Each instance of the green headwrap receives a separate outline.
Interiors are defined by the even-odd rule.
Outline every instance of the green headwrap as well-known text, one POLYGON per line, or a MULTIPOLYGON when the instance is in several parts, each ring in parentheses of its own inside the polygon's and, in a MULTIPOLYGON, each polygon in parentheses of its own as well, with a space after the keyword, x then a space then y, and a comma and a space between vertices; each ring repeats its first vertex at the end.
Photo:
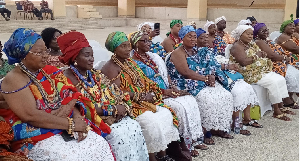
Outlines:
MULTIPOLYGON (((181 24, 182 26, 183 22, 180 20, 172 20, 170 24, 170 28, 171 28, 177 24, 181 24)), ((169 32, 166 34, 168 38, 168 36, 169 36, 171 32, 169 32)))
POLYGON ((287 20, 283 22, 280 28, 280 33, 283 33, 286 26, 291 23, 294 23, 293 18, 293 14, 290 15, 291 19, 292 20, 287 20))
POLYGON ((106 40, 105 45, 105 46, 109 51, 114 52, 115 49, 124 42, 128 41, 128 39, 125 33, 117 31, 115 32, 113 32, 109 34, 106 40))

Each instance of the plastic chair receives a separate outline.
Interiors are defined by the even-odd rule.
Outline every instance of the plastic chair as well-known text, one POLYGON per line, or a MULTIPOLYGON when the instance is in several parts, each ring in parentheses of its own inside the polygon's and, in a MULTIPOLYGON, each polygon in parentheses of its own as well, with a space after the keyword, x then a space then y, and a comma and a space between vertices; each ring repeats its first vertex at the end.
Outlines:
POLYGON ((26 11, 24 10, 22 5, 23 3, 23 1, 15 1, 17 11, 16 16, 16 21, 18 17, 18 15, 19 13, 21 17, 22 14, 23 12, 24 17, 24 21, 26 16, 26 11))

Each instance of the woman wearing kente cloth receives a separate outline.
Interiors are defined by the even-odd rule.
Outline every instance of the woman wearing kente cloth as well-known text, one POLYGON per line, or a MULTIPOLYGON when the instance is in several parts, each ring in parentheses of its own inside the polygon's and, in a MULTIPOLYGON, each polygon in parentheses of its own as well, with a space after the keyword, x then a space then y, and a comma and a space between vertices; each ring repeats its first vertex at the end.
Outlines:
POLYGON ((226 19, 223 15, 222 17, 220 17, 216 19, 215 18, 215 23, 217 28, 217 32, 216 35, 220 36, 224 41, 227 44, 231 44, 235 42, 235 40, 232 36, 231 38, 231 35, 224 31, 226 28, 226 19))
MULTIPOLYGON (((236 119, 239 117, 240 111, 244 111, 244 118, 242 122, 244 125, 258 128, 262 128, 262 126, 255 120, 251 120, 250 113, 250 108, 256 105, 258 105, 258 99, 251 85, 250 85, 244 81, 242 76, 239 72, 237 64, 231 64, 229 63, 229 59, 227 59, 223 56, 217 54, 219 53, 215 52, 214 52, 208 48, 207 49, 208 43, 208 36, 204 30, 200 28, 196 30, 197 38, 197 44, 198 50, 207 50, 206 52, 210 54, 210 56, 214 56, 216 61, 220 64, 222 69, 228 80, 228 86, 232 95, 233 95, 233 105, 234 109, 232 117, 233 121, 234 119, 233 126, 234 127, 236 119)), ((250 135, 250 131, 241 129, 240 133, 244 135, 250 135)))
POLYGON ((193 148, 202 149, 207 149, 206 145, 202 145, 203 141, 202 139, 203 135, 201 123, 200 113, 195 98, 188 93, 183 91, 179 91, 176 87, 170 84, 170 79, 168 75, 167 68, 163 59, 156 54, 149 52, 150 46, 150 41, 147 34, 140 31, 134 33, 131 38, 131 44, 133 48, 133 54, 132 58, 142 70, 145 75, 153 81, 157 83, 162 91, 165 99, 163 100, 165 104, 171 107, 175 111, 178 118, 179 126, 179 130, 180 136, 184 138, 185 144, 190 146, 192 150, 192 156, 197 156, 198 152, 193 148))
POLYGON ((209 48, 213 48, 218 54, 219 55, 225 56, 225 49, 227 44, 224 41, 220 36, 216 34, 217 29, 215 23, 211 21, 206 21, 208 22, 204 25, 204 29, 208 34, 208 42, 209 48))
POLYGON ((295 27, 295 31, 293 35, 295 37, 299 40, 299 19, 297 18, 298 19, 294 20, 295 27))
POLYGON ((80 93, 76 92, 76 88, 71 84, 61 71, 55 67, 46 65, 48 55, 45 44, 39 35, 30 29, 18 28, 12 35, 8 41, 4 44, 4 51, 8 58, 10 64, 19 63, 19 65, 9 72, 1 83, 1 101, 5 100, 8 105, 8 109, 0 109, 0 114, 12 128, 14 132, 14 139, 11 150, 16 153, 27 154, 30 159, 35 160, 92 160, 113 161, 114 159, 109 145, 103 137, 110 133, 110 129, 96 113, 95 109, 92 103, 80 93), (85 119, 87 115, 91 120, 85 119))
POLYGON ((179 45, 180 43, 181 45, 182 40, 179 38, 178 33, 181 28, 183 23, 182 22, 181 20, 172 20, 170 24, 171 31, 167 33, 167 39, 166 37, 162 43, 162 45, 167 53, 168 53, 176 49, 179 45))
POLYGON ((273 106, 274 110, 273 117, 277 118, 281 120, 289 121, 291 119, 281 112, 280 108, 283 108, 282 103, 282 99, 289 97, 286 84, 285 78, 278 74, 272 72, 273 68, 271 59, 266 58, 267 54, 261 51, 259 47, 253 41, 253 27, 246 25, 239 25, 236 29, 232 31, 232 36, 238 41, 228 47, 230 52, 230 63, 238 63, 239 68, 240 72, 243 76, 245 81, 250 84, 256 84, 262 86, 268 90, 268 96, 273 106))
POLYGON ((111 146, 117 161, 145 161, 149 160, 147 149, 140 125, 139 123, 127 116, 127 112, 130 115, 131 105, 130 97, 127 93, 123 93, 115 84, 111 84, 109 79, 99 71, 92 69, 94 61, 93 54, 94 56, 93 50, 89 43, 83 34, 75 31, 71 31, 62 35, 58 39, 58 43, 63 53, 60 59, 65 64, 70 66, 64 73, 84 96, 90 99, 94 105, 99 116, 103 119, 105 123, 109 124, 111 129, 111 133, 105 137, 111 146))
POLYGON ((215 144, 211 137, 211 129, 217 135, 224 138, 232 139, 233 137, 226 132, 230 132, 230 126, 233 109, 233 101, 232 94, 224 88, 228 86, 228 81, 221 69, 220 65, 214 61, 214 57, 209 55, 206 50, 200 50, 197 52, 194 48, 197 42, 197 36, 193 27, 189 26, 185 26, 181 29, 179 34, 183 41, 183 45, 171 53, 171 56, 166 59, 167 63, 168 72, 171 78, 173 84, 177 86, 181 90, 186 90, 196 98, 200 112, 202 125, 205 130, 205 138, 204 142, 209 145, 215 144))
POLYGON ((168 144, 179 139, 178 126, 178 121, 174 111, 162 102, 162 93, 158 85, 154 82, 147 78, 139 67, 130 57, 131 46, 125 33, 117 31, 108 35, 105 45, 108 50, 114 53, 111 59, 106 63, 102 69, 102 72, 118 86, 119 86, 122 91, 129 93, 132 101, 132 113, 141 126, 146 142, 150 161, 163 160, 173 160, 167 156, 165 152, 168 144), (158 152, 157 156, 155 156, 154 152, 158 152))
POLYGON ((3 47, 1 41, 0 42, 0 79, 3 79, 9 71, 10 71, 15 68, 15 65, 12 65, 8 64, 8 60, 7 59, 3 59, 2 56, 3 55, 2 50, 3 47))
POLYGON ((41 33, 41 35, 46 46, 49 51, 49 56, 47 64, 48 65, 54 66, 59 68, 64 67, 65 67, 65 65, 59 61, 59 56, 63 55, 62 54, 57 42, 57 38, 63 33, 59 30, 54 28, 45 28, 41 33))
MULTIPOLYGON (((285 106, 290 107, 295 109, 299 108, 299 106, 294 104, 294 101, 292 97, 293 93, 299 93, 299 70, 297 65, 295 69, 295 66, 292 66, 293 63, 289 60, 295 61, 295 59, 291 56, 291 52, 283 50, 281 46, 272 41, 267 39, 269 35, 269 31, 267 27, 264 23, 257 23, 254 27, 254 31, 255 43, 259 46, 261 50, 267 53, 267 57, 273 61, 273 72, 274 72, 281 75, 286 78, 287 89, 289 93, 290 97, 284 99, 284 102, 285 106)), ((286 111, 284 112, 294 113, 292 112, 286 111)), ((284 109, 287 110, 289 109, 284 109)))

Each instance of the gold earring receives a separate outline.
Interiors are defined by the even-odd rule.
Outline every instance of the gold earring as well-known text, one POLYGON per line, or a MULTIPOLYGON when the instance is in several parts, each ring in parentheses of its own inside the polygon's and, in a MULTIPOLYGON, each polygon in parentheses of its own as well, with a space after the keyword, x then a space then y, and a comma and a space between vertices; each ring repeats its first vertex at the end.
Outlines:
POLYGON ((75 60, 74 65, 75 66, 77 66, 77 62, 75 60))

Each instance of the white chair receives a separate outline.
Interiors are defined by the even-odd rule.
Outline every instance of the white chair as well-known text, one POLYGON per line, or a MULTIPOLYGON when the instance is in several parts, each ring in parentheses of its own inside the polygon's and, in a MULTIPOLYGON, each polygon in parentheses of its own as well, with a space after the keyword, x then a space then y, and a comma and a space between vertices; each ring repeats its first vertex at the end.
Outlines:
POLYGON ((101 70, 104 65, 105 65, 107 61, 102 61, 98 62, 92 67, 97 70, 101 70))
POLYGON ((269 36, 269 39, 275 42, 276 42, 276 39, 282 34, 278 31, 276 31, 272 32, 269 36))
POLYGON ((92 40, 88 40, 91 47, 92 47, 94 55, 94 66, 98 63, 103 62, 101 61, 105 61, 105 62, 109 60, 112 54, 106 49, 102 47, 101 46, 98 41, 92 40))
POLYGON ((253 88, 258 98, 261 114, 261 116, 262 118, 266 111, 272 110, 271 102, 270 102, 268 97, 268 93, 267 89, 261 86, 257 85, 251 85, 253 88))

